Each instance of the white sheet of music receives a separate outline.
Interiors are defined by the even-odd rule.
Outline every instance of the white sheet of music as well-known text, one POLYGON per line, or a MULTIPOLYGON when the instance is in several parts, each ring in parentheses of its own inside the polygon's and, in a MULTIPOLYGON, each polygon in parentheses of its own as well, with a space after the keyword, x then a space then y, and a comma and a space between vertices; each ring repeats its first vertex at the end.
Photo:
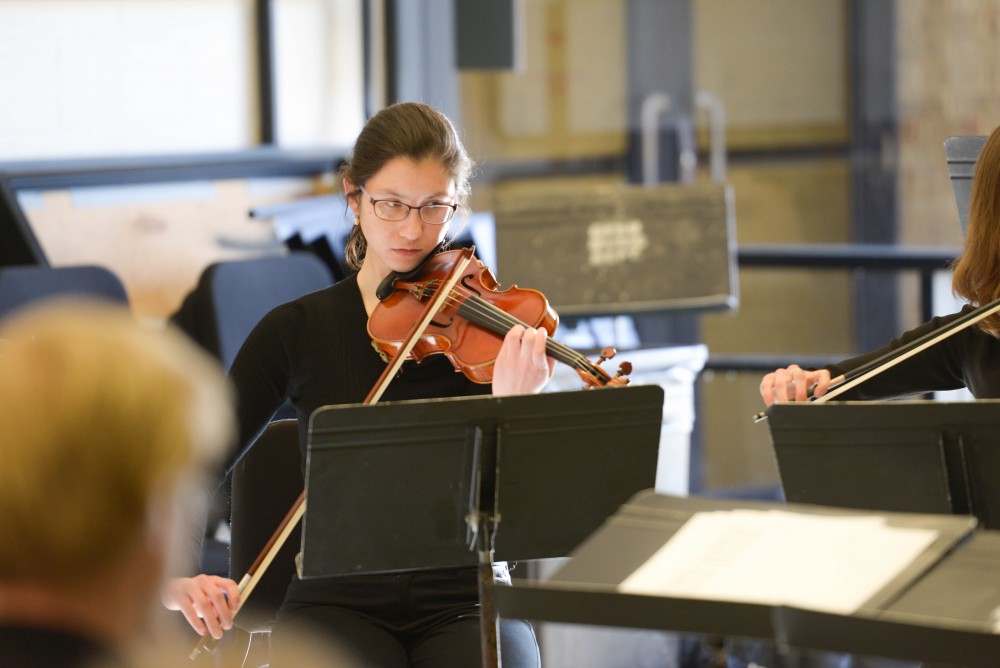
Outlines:
POLYGON ((784 605, 850 615, 885 586, 938 537, 937 530, 890 527, 879 516, 824 516, 777 510, 734 510, 697 513, 659 550, 619 586, 619 591, 640 594, 784 605))

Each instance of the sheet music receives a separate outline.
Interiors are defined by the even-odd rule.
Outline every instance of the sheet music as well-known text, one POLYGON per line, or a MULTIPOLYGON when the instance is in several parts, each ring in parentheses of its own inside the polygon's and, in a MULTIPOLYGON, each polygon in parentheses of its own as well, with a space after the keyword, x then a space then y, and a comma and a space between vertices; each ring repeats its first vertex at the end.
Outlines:
POLYGON ((891 527, 879 516, 826 516, 781 511, 732 510, 696 513, 663 547, 619 585, 619 591, 638 594, 734 601, 791 606, 843 614, 852 614, 901 572, 938 537, 938 530, 891 527))

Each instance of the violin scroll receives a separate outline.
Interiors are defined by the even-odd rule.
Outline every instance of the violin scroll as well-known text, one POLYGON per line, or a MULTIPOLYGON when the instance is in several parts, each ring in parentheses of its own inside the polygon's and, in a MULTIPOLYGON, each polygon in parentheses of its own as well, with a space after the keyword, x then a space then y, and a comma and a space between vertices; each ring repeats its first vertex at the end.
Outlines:
POLYGON ((633 368, 631 362, 623 361, 619 366, 616 373, 613 377, 600 365, 605 361, 614 357, 617 352, 613 347, 605 347, 601 352, 597 361, 588 368, 576 368, 577 372, 588 388, 615 386, 625 386, 631 381, 626 377, 631 374, 633 368))

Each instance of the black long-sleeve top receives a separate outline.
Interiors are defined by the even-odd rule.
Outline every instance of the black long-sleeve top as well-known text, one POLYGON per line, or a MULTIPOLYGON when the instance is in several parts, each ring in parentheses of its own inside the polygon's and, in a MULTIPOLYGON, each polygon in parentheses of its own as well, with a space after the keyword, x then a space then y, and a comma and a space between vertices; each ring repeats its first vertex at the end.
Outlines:
MULTIPOLYGON (((233 363, 229 374, 236 388, 239 449, 231 464, 249 447, 286 399, 290 399, 298 415, 300 452, 305 463, 309 417, 320 406, 362 402, 387 367, 367 333, 367 314, 355 275, 336 284, 273 309, 254 327, 233 363)), ((458 615, 478 602, 476 568, 421 572, 402 583, 392 574, 357 575, 344 578, 294 579, 284 605, 300 603, 352 607, 390 599, 400 587, 443 592, 442 597, 453 596, 458 615)), ((491 386, 471 382, 442 355, 430 355, 421 363, 407 362, 386 389, 379 401, 399 400, 489 394, 491 386)))
MULTIPOLYGON (((287 398, 291 400, 299 418, 300 446, 304 459, 309 416, 320 406, 362 402, 387 366, 374 347, 367 332, 367 315, 355 275, 334 285, 275 308, 262 319, 249 336, 229 371, 237 393, 238 440, 240 452, 249 446, 287 398)), ((388 386, 380 401, 489 394, 492 386, 472 383, 442 355, 431 355, 421 363, 407 362, 388 386)))
MULTIPOLYGON (((919 393, 967 388, 977 399, 1000 398, 1000 340, 973 327, 968 327, 838 396, 836 400, 867 400, 892 398, 919 393)), ((959 313, 937 317, 902 335, 883 348, 827 367, 834 378, 859 367, 924 335, 950 323, 972 310, 972 306, 966 306, 959 313)))

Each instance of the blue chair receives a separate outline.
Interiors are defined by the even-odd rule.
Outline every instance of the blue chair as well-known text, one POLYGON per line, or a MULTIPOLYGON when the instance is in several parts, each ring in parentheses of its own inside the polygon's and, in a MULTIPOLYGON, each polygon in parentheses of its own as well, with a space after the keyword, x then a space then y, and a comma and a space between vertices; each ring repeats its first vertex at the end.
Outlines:
POLYGON ((279 305, 311 292, 327 287, 333 283, 331 272, 325 263, 310 252, 294 252, 286 256, 270 257, 214 263, 203 271, 195 288, 185 299, 181 307, 170 319, 221 361, 226 369, 230 367, 238 351, 253 328, 268 311, 279 305))
POLYGON ((0 319, 24 307, 42 300, 60 297, 84 297, 104 300, 123 305, 129 305, 127 293, 120 279, 110 269, 93 265, 51 267, 38 265, 0 266, 0 319))

